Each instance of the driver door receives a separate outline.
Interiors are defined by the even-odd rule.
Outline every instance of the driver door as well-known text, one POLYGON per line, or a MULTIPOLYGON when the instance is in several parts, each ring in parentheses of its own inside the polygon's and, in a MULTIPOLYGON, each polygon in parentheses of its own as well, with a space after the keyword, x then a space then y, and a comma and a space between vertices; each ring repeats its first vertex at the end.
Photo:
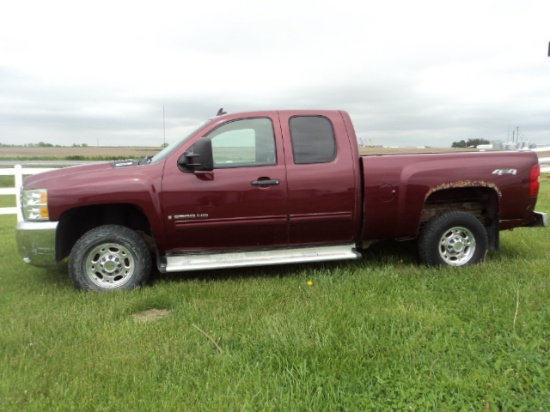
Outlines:
POLYGON ((278 118, 274 116, 236 119, 225 123, 210 131, 205 137, 211 139, 215 170, 208 172, 187 172, 180 170, 176 164, 166 164, 163 185, 163 201, 169 253, 180 253, 223 250, 253 249, 285 246, 287 242, 287 194, 286 174, 278 118))

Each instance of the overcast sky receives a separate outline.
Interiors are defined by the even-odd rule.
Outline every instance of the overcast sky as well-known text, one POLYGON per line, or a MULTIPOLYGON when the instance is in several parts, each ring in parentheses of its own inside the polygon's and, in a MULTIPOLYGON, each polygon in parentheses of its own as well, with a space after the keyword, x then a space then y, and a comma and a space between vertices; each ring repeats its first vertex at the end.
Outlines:
POLYGON ((267 2, 235 0, 191 1, 92 1, 2 1, 0 20, 0 144, 48 143, 65 145, 82 144, 106 146, 159 146, 164 142, 162 109, 164 105, 167 144, 175 140, 224 107, 229 112, 269 109, 340 109, 350 112, 359 137, 381 145, 417 146, 422 145, 449 147, 453 141, 477 138, 506 140, 517 126, 524 138, 537 143, 550 143, 550 59, 547 52, 550 39, 550 0, 432 0, 336 1, 280 0, 267 2))

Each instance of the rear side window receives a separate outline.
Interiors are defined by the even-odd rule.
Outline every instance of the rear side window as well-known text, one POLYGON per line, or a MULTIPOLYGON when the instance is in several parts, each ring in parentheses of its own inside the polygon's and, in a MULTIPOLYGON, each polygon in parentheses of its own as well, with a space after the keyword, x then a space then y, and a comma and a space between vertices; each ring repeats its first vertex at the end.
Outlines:
POLYGON ((336 156, 336 143, 333 128, 331 122, 326 117, 318 116, 297 116, 290 119, 290 128, 294 159, 294 164, 302 164, 325 163, 331 162, 336 156))

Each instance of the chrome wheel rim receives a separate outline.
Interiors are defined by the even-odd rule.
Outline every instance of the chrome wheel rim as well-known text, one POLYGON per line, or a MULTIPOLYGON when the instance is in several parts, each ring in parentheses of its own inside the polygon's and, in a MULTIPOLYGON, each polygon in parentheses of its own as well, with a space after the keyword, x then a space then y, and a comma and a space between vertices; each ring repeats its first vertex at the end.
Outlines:
POLYGON ((461 266, 467 264, 472 258, 475 252, 476 246, 475 238, 472 232, 468 229, 464 227, 453 227, 444 232, 440 239, 439 246, 439 252, 440 256, 446 264, 453 266, 461 266))
POLYGON ((130 280, 135 270, 135 261, 133 256, 127 248, 119 244, 113 243, 100 244, 89 252, 86 261, 86 274, 93 283, 103 288, 116 288, 121 286, 130 280))

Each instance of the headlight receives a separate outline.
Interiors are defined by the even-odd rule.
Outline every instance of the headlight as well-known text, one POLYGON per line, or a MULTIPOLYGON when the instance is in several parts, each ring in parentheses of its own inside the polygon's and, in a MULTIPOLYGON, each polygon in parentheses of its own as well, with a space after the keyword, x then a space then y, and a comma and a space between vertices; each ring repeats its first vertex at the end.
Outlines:
POLYGON ((49 215, 47 201, 47 189, 27 190, 21 189, 21 207, 24 220, 49 220, 49 215))

